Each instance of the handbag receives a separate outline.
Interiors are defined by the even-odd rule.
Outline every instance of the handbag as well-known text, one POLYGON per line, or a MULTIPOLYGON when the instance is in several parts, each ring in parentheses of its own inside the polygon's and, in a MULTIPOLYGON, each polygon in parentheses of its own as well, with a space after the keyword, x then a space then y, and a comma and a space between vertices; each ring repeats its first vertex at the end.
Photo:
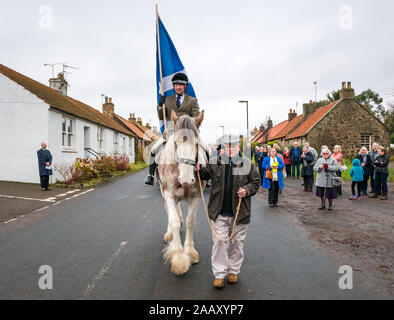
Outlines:
POLYGON ((266 170, 265 178, 268 179, 272 180, 273 178, 272 171, 270 170, 266 170))
POLYGON ((341 186, 343 180, 340 178, 342 177, 336 176, 331 178, 333 179, 331 180, 332 184, 333 187, 337 187, 341 186))

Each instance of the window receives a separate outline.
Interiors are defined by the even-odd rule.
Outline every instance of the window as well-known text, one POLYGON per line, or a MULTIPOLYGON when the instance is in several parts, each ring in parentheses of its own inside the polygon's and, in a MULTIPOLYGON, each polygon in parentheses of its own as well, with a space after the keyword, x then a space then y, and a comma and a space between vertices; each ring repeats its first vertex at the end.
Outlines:
POLYGON ((103 137, 104 129, 102 127, 98 127, 97 136, 98 144, 98 148, 99 150, 103 150, 104 145, 103 144, 103 137))
POLYGON ((118 153, 118 145, 119 137, 119 133, 115 133, 114 131, 113 136, 113 150, 115 154, 118 153))
POLYGON ((62 146, 65 147, 72 147, 73 145, 73 129, 74 125, 73 124, 73 120, 69 118, 65 117, 63 117, 62 120, 62 146))
POLYGON ((369 150, 371 150, 371 135, 367 134, 361 134, 361 147, 365 147, 369 150))

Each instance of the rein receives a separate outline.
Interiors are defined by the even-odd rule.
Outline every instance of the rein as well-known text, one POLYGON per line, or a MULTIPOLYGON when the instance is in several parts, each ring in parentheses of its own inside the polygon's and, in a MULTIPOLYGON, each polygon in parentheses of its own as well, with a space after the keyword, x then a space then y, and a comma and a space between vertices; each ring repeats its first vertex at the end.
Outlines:
MULTIPOLYGON (((210 220, 208 211, 203 192, 203 190, 200 176, 199 171, 197 171, 197 175, 199 183, 200 191, 206 217, 210 228, 212 233, 216 239, 222 242, 226 242, 231 240, 233 238, 236 222, 238 218, 242 198, 239 197, 238 206, 237 204, 236 214, 233 223, 231 235, 226 239, 221 238, 214 230, 213 228, 210 220)), ((174 159, 176 163, 181 164, 185 164, 193 166, 195 166, 198 161, 198 154, 200 146, 203 150, 204 149, 199 142, 197 145, 197 151, 196 158, 195 160, 186 158, 178 158, 176 155, 176 147, 175 138, 174 140, 174 159)))

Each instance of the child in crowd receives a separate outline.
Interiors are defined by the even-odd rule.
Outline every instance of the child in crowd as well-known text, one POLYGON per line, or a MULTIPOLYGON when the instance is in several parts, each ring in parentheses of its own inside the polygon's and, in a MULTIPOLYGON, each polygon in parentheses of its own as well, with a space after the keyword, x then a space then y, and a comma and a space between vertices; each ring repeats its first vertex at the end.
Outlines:
POLYGON ((356 199, 360 201, 361 187, 364 180, 364 171, 363 167, 362 167, 359 159, 354 159, 352 163, 353 167, 350 171, 350 175, 352 178, 352 183, 351 187, 352 191, 352 196, 349 197, 350 200, 356 199), (356 198, 355 193, 355 187, 357 184, 357 190, 358 194, 356 198))

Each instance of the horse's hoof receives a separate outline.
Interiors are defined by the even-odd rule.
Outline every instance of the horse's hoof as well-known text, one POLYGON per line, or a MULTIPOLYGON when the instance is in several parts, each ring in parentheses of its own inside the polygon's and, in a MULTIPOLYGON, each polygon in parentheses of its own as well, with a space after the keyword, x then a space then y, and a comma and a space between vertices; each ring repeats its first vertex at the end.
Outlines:
POLYGON ((197 251, 193 248, 188 250, 185 253, 190 257, 191 261, 192 264, 196 264, 199 263, 199 255, 197 251))
POLYGON ((177 252, 174 256, 171 261, 171 272, 177 275, 182 275, 186 273, 189 269, 191 265, 191 260, 189 256, 182 252, 177 252))
POLYGON ((172 240, 173 236, 172 238, 172 233, 166 233, 163 238, 165 239, 163 240, 167 243, 168 243, 172 240))

